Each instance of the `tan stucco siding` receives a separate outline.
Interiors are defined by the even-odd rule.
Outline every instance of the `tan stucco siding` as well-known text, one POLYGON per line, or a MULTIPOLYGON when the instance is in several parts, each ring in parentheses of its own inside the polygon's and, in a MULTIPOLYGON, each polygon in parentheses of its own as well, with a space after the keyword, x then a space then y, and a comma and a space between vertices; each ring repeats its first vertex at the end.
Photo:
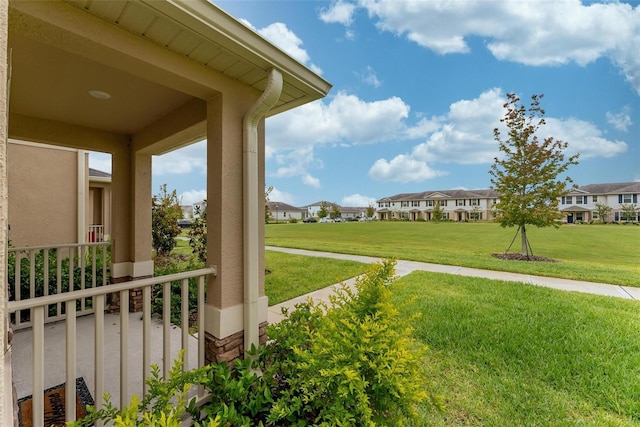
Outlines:
POLYGON ((29 246, 72 243, 77 242, 77 222, 78 208, 77 193, 78 185, 77 160, 78 152, 74 150, 56 148, 43 145, 26 144, 18 142, 9 142, 8 147, 9 168, 8 166, 10 240, 14 246, 29 246))

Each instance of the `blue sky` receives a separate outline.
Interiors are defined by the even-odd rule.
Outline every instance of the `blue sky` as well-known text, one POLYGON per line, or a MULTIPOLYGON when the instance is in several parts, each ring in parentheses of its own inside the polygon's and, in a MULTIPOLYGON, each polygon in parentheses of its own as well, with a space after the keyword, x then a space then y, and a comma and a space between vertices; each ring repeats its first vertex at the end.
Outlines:
MULTIPOLYGON (((492 132, 503 115, 506 93, 514 92, 527 102, 532 94, 544 94, 542 101, 547 121, 540 134, 569 142, 569 153, 580 152, 579 164, 567 172, 579 186, 594 183, 640 181, 640 2, 521 1, 473 0, 444 2, 436 1, 363 0, 357 1, 221 1, 215 3, 333 84, 328 97, 266 120, 266 185, 274 187, 270 200, 301 206, 324 199, 345 206, 365 206, 383 197, 400 193, 433 190, 490 188, 489 169, 498 150, 492 132)), ((199 143, 153 159, 153 193, 163 184, 177 191, 186 205, 206 197, 205 143, 199 143)), ((91 156, 92 168, 111 170, 103 156, 91 156)))

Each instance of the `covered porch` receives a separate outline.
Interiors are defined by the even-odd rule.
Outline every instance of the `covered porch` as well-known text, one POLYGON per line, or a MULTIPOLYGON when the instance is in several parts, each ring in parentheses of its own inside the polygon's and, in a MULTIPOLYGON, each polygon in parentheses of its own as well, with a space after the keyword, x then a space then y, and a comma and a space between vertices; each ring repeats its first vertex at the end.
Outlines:
MULTIPOLYGON (((32 341, 31 384, 25 377, 26 371, 15 371, 17 387, 31 388, 34 401, 33 425, 42 425, 43 390, 60 379, 46 374, 44 344, 55 331, 44 324, 46 306, 65 303, 65 318, 61 320, 65 332, 62 375, 68 383, 79 376, 93 377, 94 398, 108 386, 95 379, 97 373, 85 373, 81 357, 91 354, 76 338, 86 319, 76 321, 74 301, 92 297, 94 341, 111 345, 104 305, 108 293, 120 295, 118 345, 124 354, 141 356, 142 364, 110 372, 104 359, 104 376, 119 378, 119 401, 128 401, 133 391, 128 389, 129 375, 143 378, 152 360, 152 349, 163 348, 163 363, 173 356, 164 347, 175 340, 154 338, 149 308, 151 287, 197 278, 202 294, 197 344, 198 364, 241 356, 245 347, 259 343, 267 315, 267 301, 264 295, 264 118, 326 96, 331 85, 208 1, 146 1, 94 2, 82 0, 32 1, 0 1, 1 64, 12 64, 1 68, 2 140, 0 159, 0 250, 7 253, 7 233, 10 211, 6 173, 11 158, 6 155, 7 138, 111 154, 112 158, 110 284, 9 302, 6 287, 0 287, 2 318, 0 332, 4 343, 0 371, 5 398, 0 420, 12 426, 11 368, 7 361, 20 356, 26 342, 32 341), (207 269, 154 278, 151 244, 151 157, 207 139, 207 269), (8 342, 11 313, 29 311, 32 338, 22 338, 23 331, 16 331, 13 343, 8 342), (131 335, 136 316, 146 325, 141 351, 126 346, 139 340, 131 335), (132 318, 128 309, 142 311, 132 318)), ((8 282, 7 256, 0 257, 0 283, 8 282)), ((108 354, 93 342, 93 366, 100 366, 99 358, 108 354)), ((84 228, 75 241, 54 243, 85 245, 87 234, 84 228)), ((188 347, 193 338, 181 331, 181 347, 188 347)), ((64 418, 71 420, 75 415, 68 398, 64 418)))

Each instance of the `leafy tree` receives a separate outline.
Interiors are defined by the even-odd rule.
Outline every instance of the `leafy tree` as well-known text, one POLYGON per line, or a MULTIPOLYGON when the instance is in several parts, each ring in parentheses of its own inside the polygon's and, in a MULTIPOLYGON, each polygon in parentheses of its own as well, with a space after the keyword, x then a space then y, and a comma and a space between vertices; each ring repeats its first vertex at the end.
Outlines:
POLYGON ((444 213, 444 212, 440 204, 440 201, 436 201, 432 213, 432 221, 438 223, 443 219, 444 213))
POLYGON ((331 207, 330 218, 335 219, 341 216, 341 211, 339 206, 335 204, 334 203, 331 207))
POLYGON ((621 219, 625 219, 627 223, 635 221, 637 217, 638 207, 634 204, 621 204, 621 208, 622 212, 621 219))
POLYGON ((321 202, 320 208, 317 215, 318 215, 319 218, 324 218, 328 216, 329 212, 327 203, 323 201, 324 202, 321 202))
POLYGON ((158 256, 167 256, 176 245, 175 239, 180 233, 180 229, 178 225, 178 220, 183 218, 183 212, 180 206, 180 202, 175 189, 170 193, 167 192, 166 183, 160 187, 160 193, 152 197, 152 244, 158 256))
POLYGON ((367 219, 368 218, 372 218, 375 214, 375 208, 372 206, 374 205, 369 204, 366 210, 367 219))
POLYGON ((271 218, 272 214, 269 208, 268 202, 270 201, 269 197, 271 192, 273 191, 273 186, 269 186, 265 191, 265 223, 268 223, 271 218))
POLYGON ((596 208, 595 210, 597 213, 601 223, 606 223, 608 218, 610 215, 613 209, 611 206, 604 204, 600 203, 596 203, 596 208))
POLYGON ((196 205, 194 209, 194 221, 188 233, 189 241, 189 245, 192 249, 192 253, 197 256, 201 262, 206 263, 207 245, 207 228, 206 221, 207 201, 204 199, 202 206, 196 205))
POLYGON ((526 232, 526 226, 530 224, 539 227, 558 226, 557 221, 561 218, 558 206, 558 198, 566 192, 567 184, 573 183, 571 178, 558 179, 558 175, 565 172, 572 165, 577 164, 578 153, 565 160, 564 150, 568 147, 568 143, 549 137, 540 142, 536 134, 539 128, 545 124, 544 116, 545 112, 540 106, 540 100, 543 96, 534 94, 528 110, 520 102, 520 98, 510 92, 504 105, 506 111, 505 115, 500 121, 509 129, 508 135, 504 141, 498 128, 494 128, 494 138, 499 144, 499 150, 502 154, 501 158, 496 157, 490 171, 492 187, 500 194, 500 199, 496 207, 498 214, 497 221, 504 227, 518 226, 521 236, 521 252, 523 256, 529 256, 530 246, 526 232))

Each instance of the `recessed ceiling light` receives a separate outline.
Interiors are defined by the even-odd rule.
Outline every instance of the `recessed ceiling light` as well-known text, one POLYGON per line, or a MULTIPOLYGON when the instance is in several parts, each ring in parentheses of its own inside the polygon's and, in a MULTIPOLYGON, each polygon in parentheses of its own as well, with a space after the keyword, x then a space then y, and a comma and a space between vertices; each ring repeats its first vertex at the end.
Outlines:
POLYGON ((111 97, 112 96, 108 93, 103 91, 97 90, 89 90, 89 94, 93 97, 97 99, 104 100, 110 99, 111 97))

